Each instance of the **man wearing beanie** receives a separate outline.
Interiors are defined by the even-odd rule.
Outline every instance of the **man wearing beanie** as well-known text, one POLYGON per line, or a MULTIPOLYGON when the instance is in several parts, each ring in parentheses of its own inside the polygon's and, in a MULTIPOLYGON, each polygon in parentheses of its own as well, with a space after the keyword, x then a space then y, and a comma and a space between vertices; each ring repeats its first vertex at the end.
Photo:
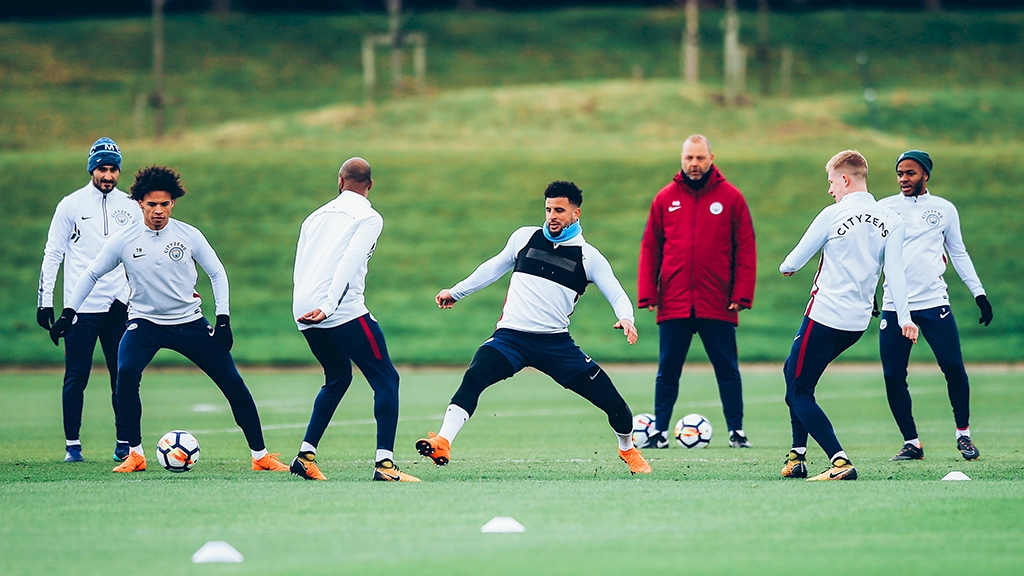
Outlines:
MULTIPOLYGON (((138 204, 117 188, 122 158, 120 150, 113 140, 103 137, 90 147, 87 164, 91 182, 59 201, 50 225, 42 263, 38 293, 37 323, 48 332, 54 321, 54 288, 59 267, 64 264, 64 299, 68 297, 76 282, 111 236, 142 218, 138 204)), ((65 339, 65 372, 62 397, 63 417, 66 442, 65 462, 79 462, 83 460, 80 435, 84 395, 92 365, 93 353, 98 338, 104 355, 110 378, 111 396, 116 428, 118 424, 118 408, 115 395, 118 345, 125 330, 128 288, 123 268, 119 267, 101 278, 96 288, 81 306, 77 320, 65 339)), ((115 443, 114 459, 120 461, 127 457, 128 444, 115 443)))
MULTIPOLYGON (((962 280, 974 296, 981 313, 979 322, 988 326, 992 319, 992 309, 962 238, 957 210, 951 202, 932 195, 926 187, 934 164, 927 152, 912 149, 900 155, 895 164, 900 194, 880 200, 880 204, 900 214, 907 226, 903 249, 910 313, 913 320, 930 346, 945 377, 955 420, 957 447, 965 460, 976 460, 980 454, 969 435, 969 384, 962 357, 957 326, 951 311, 946 283, 942 277, 946 270, 947 255, 962 280)), ((925 457, 912 414, 907 378, 911 344, 901 337, 889 288, 885 283, 879 343, 888 402, 904 440, 904 446, 891 460, 919 460, 925 457)))

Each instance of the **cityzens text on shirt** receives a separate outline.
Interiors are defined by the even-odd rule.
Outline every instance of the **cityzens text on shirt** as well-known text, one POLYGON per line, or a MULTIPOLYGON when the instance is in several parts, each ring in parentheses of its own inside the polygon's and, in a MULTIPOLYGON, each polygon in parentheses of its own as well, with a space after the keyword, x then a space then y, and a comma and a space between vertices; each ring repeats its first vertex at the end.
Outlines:
POLYGON ((869 224, 879 229, 882 237, 887 237, 890 231, 885 228, 885 223, 876 216, 869 213, 852 216, 843 222, 841 226, 837 230, 837 235, 843 235, 855 226, 859 224, 869 224))

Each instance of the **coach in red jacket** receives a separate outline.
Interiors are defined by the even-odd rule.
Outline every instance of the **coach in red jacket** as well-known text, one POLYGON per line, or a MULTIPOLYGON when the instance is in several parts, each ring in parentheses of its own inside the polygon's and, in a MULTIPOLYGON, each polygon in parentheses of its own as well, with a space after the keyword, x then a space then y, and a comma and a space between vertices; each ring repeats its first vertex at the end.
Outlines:
POLYGON ((712 163, 714 159, 709 141, 703 135, 692 135, 682 146, 682 171, 654 197, 641 245, 638 280, 638 306, 658 313, 660 355, 655 394, 655 426, 658 431, 642 448, 667 448, 673 408, 678 396, 680 374, 694 334, 699 335, 714 368, 732 447, 751 447, 743 430, 742 384, 738 366, 736 338, 739 311, 752 308, 756 273, 756 250, 753 226, 745 199, 737 188, 730 184, 712 163))

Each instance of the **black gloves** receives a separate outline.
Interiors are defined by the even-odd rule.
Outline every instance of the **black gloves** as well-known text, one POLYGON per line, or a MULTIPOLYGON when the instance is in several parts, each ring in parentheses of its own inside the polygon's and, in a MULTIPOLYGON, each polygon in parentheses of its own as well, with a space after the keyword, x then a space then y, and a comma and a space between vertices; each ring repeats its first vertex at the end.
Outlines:
POLYGON ((989 325, 993 318, 992 309, 991 305, 988 300, 986 295, 983 294, 976 297, 976 303, 980 309, 981 315, 978 323, 987 326, 989 325))
POLYGON ((38 325, 48 332, 54 323, 54 310, 52 306, 50 307, 41 307, 37 308, 36 320, 38 325))
POLYGON ((230 325, 230 320, 228 315, 217 315, 213 336, 214 339, 224 348, 225 352, 230 352, 233 345, 233 337, 230 325))
POLYGON ((120 316, 127 316, 127 305, 119 300, 118 299, 114 299, 107 313, 114 314, 120 316))
POLYGON ((59 339, 65 336, 72 326, 72 323, 76 313, 74 309, 68 308, 64 308, 59 318, 54 322, 49 330, 50 338, 55 346, 59 346, 59 339))

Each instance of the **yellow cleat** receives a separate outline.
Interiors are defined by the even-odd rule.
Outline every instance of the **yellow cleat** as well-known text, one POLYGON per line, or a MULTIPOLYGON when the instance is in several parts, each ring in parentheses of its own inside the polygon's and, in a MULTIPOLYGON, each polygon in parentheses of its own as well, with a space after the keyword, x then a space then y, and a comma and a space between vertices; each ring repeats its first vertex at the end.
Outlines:
POLYGON ((401 482, 420 482, 420 479, 409 474, 400 471, 391 459, 385 459, 376 463, 373 478, 374 481, 401 482))
POLYGON ((620 459, 626 462, 632 475, 638 474, 652 474, 652 468, 637 448, 634 447, 626 451, 619 449, 619 455, 620 459))
POLYGON ((311 452, 300 452, 298 456, 292 462, 290 468, 291 473, 308 480, 316 480, 320 481, 327 479, 320 471, 315 461, 315 453, 311 452))
POLYGON ((253 458, 252 463, 252 470, 257 471, 268 471, 285 472, 289 471, 289 467, 278 460, 279 453, 269 453, 258 459, 253 458))
POLYGON ((850 480, 856 480, 858 476, 856 470, 850 461, 844 458, 840 457, 832 461, 830 469, 827 470, 816 476, 807 479, 806 481, 850 480))
POLYGON ((443 466, 449 463, 450 459, 450 441, 431 432, 430 431, 426 439, 418 439, 415 445, 417 450, 422 456, 431 458, 437 466, 443 466))
POLYGON ((795 450, 791 450, 787 456, 784 467, 781 472, 782 477, 795 478, 807 478, 806 455, 797 453, 795 450))
POLYGON ((130 451, 125 461, 113 469, 113 472, 124 473, 128 473, 141 471, 145 471, 147 467, 145 456, 134 451, 130 451))

